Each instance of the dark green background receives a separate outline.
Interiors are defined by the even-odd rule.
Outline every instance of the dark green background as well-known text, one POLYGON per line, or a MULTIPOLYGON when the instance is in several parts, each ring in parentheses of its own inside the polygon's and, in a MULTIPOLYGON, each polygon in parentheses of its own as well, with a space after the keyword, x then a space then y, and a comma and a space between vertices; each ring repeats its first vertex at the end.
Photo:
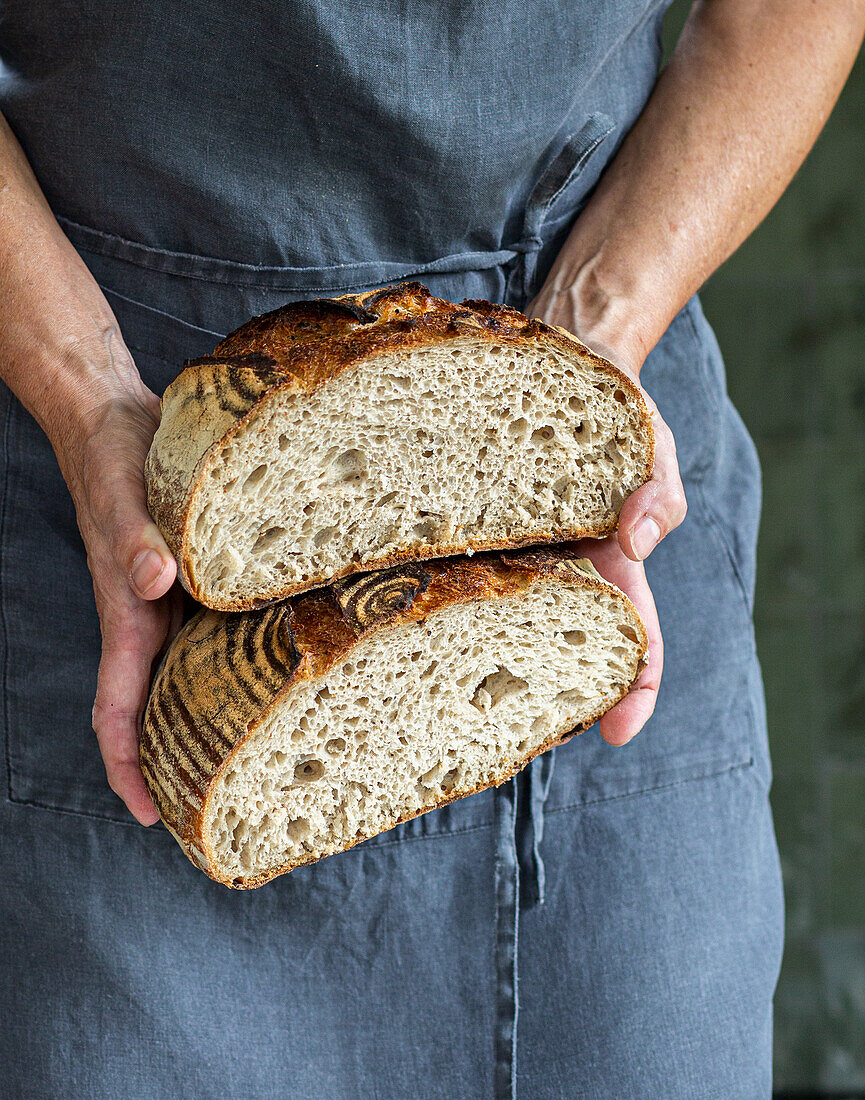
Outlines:
MULTIPOLYGON (((865 1095, 865 522, 865 145, 865 63, 861 56, 832 116, 803 167, 768 218, 706 285, 700 295, 725 356, 730 393, 757 443, 764 471, 764 510, 759 544, 756 619, 758 647, 763 665, 774 766, 773 803, 786 890, 787 930, 785 956, 776 1001, 776 1087, 781 1090, 824 1090, 842 1095, 865 1095)), ((675 0, 665 27, 666 48, 673 46, 691 0, 675 0)))

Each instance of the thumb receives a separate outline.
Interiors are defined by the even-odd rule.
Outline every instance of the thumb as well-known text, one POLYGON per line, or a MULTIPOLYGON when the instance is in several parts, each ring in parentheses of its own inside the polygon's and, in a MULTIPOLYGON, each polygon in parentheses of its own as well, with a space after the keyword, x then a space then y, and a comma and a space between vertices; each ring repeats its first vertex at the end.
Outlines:
POLYGON ((150 521, 143 524, 138 537, 132 541, 125 554, 129 583, 136 595, 145 600, 155 600, 166 594, 172 586, 176 577, 176 564, 162 536, 153 523, 150 521))
POLYGON ((146 510, 144 489, 139 474, 125 490, 120 489, 111 542, 112 556, 127 580, 133 593, 141 599, 156 600, 166 594, 176 579, 176 563, 162 535, 146 510))

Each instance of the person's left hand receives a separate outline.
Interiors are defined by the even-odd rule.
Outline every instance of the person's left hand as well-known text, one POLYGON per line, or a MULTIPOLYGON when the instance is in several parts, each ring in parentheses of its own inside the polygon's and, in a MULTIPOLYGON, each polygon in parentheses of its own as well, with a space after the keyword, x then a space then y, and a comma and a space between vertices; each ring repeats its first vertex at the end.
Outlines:
POLYGON ((663 669, 663 641, 654 600, 646 578, 643 561, 661 540, 685 519, 687 504, 678 466, 674 438, 652 399, 638 382, 641 363, 637 363, 633 352, 621 351, 581 336, 573 309, 568 307, 568 297, 543 290, 526 308, 527 315, 567 329, 629 376, 639 388, 650 412, 655 439, 655 457, 652 478, 626 498, 622 507, 617 532, 604 539, 584 539, 579 544, 579 552, 593 563, 601 575, 622 590, 631 600, 643 620, 649 639, 648 664, 626 697, 601 718, 599 728, 603 739, 614 746, 624 745, 640 731, 654 711, 663 669))

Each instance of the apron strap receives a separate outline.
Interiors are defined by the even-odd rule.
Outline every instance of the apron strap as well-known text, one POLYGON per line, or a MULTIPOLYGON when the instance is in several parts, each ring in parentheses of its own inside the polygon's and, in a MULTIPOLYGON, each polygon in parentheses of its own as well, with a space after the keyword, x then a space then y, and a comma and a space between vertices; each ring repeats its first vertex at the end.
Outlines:
POLYGON ((519 866, 517 855, 516 832, 517 808, 517 779, 513 778, 494 790, 495 818, 495 868, 494 885, 495 907, 495 978, 496 982, 494 1052, 494 1100, 516 1100, 516 1076, 518 997, 519 866))
POLYGON ((545 871, 540 849, 543 834, 544 808, 554 768, 554 750, 550 750, 532 762, 528 769, 494 790, 495 820, 495 977, 494 1100, 516 1100, 517 1032, 519 1009, 518 985, 519 921, 521 907, 528 908, 544 902, 545 871), (521 819, 518 812, 525 787, 522 778, 528 777, 529 817, 521 819), (525 873, 523 896, 521 900, 521 879, 525 873))

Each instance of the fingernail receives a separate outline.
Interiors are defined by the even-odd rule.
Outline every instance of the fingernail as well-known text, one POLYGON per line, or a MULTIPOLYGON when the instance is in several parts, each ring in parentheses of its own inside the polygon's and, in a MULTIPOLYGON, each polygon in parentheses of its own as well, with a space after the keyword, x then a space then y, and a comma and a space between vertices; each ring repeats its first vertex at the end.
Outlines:
POLYGON ((150 548, 139 553, 132 566, 132 582, 139 595, 145 595, 161 574, 164 568, 164 563, 160 555, 150 548))
POLYGON ((660 539, 660 529, 657 523, 653 518, 646 516, 639 522, 634 531, 631 538, 632 546, 639 559, 643 560, 649 555, 660 539))

